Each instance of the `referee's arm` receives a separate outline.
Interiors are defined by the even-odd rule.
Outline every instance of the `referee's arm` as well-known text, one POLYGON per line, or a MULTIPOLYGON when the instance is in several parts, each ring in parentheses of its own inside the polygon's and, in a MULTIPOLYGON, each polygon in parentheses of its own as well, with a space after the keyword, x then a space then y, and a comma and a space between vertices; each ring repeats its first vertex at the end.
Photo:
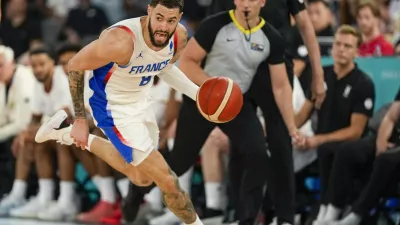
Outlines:
POLYGON ((295 134, 297 131, 295 120, 295 116, 292 102, 292 90, 287 73, 285 63, 285 41, 279 34, 276 30, 271 27, 267 27, 266 34, 270 41, 271 51, 270 49, 270 54, 266 60, 263 64, 267 63, 270 74, 274 98, 285 122, 287 128, 291 135, 295 134))
MULTIPOLYGON (((317 90, 317 94, 320 94, 320 92, 325 93, 324 84, 324 80, 323 69, 321 63, 321 58, 319 45, 316 36, 316 34, 305 8, 304 2, 300 0, 288 0, 288 4, 290 12, 294 17, 299 30, 303 40, 307 48, 310 60, 313 73, 313 92, 317 90), (318 85, 316 90, 314 85, 318 85)), ((319 107, 323 102, 318 102, 319 107)))
POLYGON ((179 68, 185 73, 188 78, 196 84, 200 86, 210 77, 203 71, 201 64, 211 50, 213 46, 215 39, 220 28, 220 21, 214 17, 207 17, 200 25, 197 30, 194 36, 189 41, 179 60, 179 68))

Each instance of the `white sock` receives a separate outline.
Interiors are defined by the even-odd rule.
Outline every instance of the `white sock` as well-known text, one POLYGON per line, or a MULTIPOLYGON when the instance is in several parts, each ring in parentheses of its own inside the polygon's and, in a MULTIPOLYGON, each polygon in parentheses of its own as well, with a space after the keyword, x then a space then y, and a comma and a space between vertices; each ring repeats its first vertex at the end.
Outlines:
POLYGON ((124 178, 117 181, 117 186, 122 198, 124 198, 128 195, 129 189, 130 180, 128 178, 124 178))
POLYGON ((324 217, 326 213, 327 207, 326 205, 320 205, 319 212, 317 218, 317 220, 323 220, 324 217))
POLYGON ((86 148, 89 152, 90 150, 90 148, 92 143, 96 136, 92 134, 89 134, 88 140, 88 144, 86 148))
POLYGON ((60 184, 60 194, 58 199, 58 203, 63 204, 69 206, 74 203, 75 197, 75 182, 69 181, 61 181, 60 184))
POLYGON ((329 204, 327 208, 327 211, 323 219, 325 221, 335 221, 337 220, 340 213, 340 209, 337 208, 331 204, 329 204))
POLYGON ((197 214, 196 216, 196 221, 195 222, 190 224, 185 224, 188 225, 204 225, 200 220, 197 214))
POLYGON ((40 201, 45 202, 49 202, 53 200, 54 194, 54 183, 52 179, 39 179, 39 191, 37 195, 40 201))
POLYGON ((358 225, 361 221, 361 217, 358 215, 352 212, 344 218, 338 223, 341 225, 358 225))
POLYGON ((115 181, 113 177, 102 177, 100 178, 101 180, 99 190, 101 196, 101 200, 111 204, 115 203, 117 198, 114 183, 115 181))
POLYGON ((210 209, 218 210, 222 210, 223 208, 221 199, 223 186, 222 185, 220 182, 206 182, 205 185, 206 203, 206 207, 210 209))
POLYGON ((18 199, 25 199, 27 187, 27 185, 26 181, 22 180, 15 179, 17 180, 14 180, 11 192, 10 191, 10 196, 12 196, 18 199))
POLYGON ((144 200, 149 204, 152 210, 157 211, 162 211, 163 207, 163 204, 161 196, 161 192, 159 188, 158 187, 154 187, 149 193, 144 196, 144 200))
POLYGON ((101 183, 101 176, 97 175, 96 175, 91 178, 93 179, 91 179, 94 184, 99 191, 100 193, 99 187, 100 189, 101 183))

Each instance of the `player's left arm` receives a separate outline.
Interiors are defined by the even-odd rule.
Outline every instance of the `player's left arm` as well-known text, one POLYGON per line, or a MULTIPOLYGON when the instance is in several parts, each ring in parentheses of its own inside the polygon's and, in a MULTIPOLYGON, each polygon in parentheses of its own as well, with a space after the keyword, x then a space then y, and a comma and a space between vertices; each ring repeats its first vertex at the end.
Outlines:
POLYGON ((184 94, 194 100, 196 100, 196 97, 199 87, 188 78, 175 64, 178 60, 182 52, 185 48, 187 43, 188 36, 186 28, 183 25, 179 24, 176 30, 178 36, 177 47, 177 51, 175 55, 170 62, 170 63, 158 76, 170 86, 174 89, 184 94))

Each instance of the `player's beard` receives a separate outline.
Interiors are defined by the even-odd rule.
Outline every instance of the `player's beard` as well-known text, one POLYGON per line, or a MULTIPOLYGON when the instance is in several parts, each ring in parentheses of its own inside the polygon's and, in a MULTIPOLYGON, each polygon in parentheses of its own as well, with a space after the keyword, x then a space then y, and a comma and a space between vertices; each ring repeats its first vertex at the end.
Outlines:
POLYGON ((151 20, 149 20, 148 27, 148 28, 151 44, 154 46, 158 48, 163 48, 167 46, 169 41, 175 32, 176 28, 174 29, 172 33, 168 34, 168 36, 164 43, 160 44, 156 42, 155 38, 155 34, 158 33, 166 33, 168 32, 160 31, 153 31, 151 24, 151 20))

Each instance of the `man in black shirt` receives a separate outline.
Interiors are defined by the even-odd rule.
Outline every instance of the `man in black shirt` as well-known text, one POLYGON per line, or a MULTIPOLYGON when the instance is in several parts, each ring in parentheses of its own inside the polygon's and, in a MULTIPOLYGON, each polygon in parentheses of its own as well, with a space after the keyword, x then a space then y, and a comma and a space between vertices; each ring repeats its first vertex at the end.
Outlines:
MULTIPOLYGON (((370 77, 361 71, 354 62, 357 52, 358 47, 361 43, 361 35, 352 27, 346 25, 339 27, 335 35, 332 50, 332 55, 335 63, 331 66, 324 67, 324 71, 327 88, 327 96, 322 106, 318 112, 318 122, 316 136, 307 138, 305 149, 317 149, 321 183, 321 204, 317 220, 317 224, 326 220, 331 220, 338 215, 335 210, 329 203, 327 191, 333 161, 338 150, 349 141, 356 140, 365 135, 367 130, 366 125, 373 112, 375 97, 375 92, 374 85, 370 77)), ((310 115, 313 109, 311 100, 306 102, 301 111, 296 118, 296 122, 300 127, 310 115)))
MULTIPOLYGON (((320 51, 319 47, 312 24, 305 9, 306 8, 303 0, 267 0, 265 6, 261 9, 260 16, 270 23, 275 29, 277 29, 286 40, 286 62, 289 78, 293 77, 293 55, 291 54, 290 47, 292 44, 289 39, 285 38, 289 36, 291 28, 290 15, 294 17, 297 26, 308 50, 313 74, 312 85, 312 91, 316 106, 320 107, 325 97, 325 92, 323 76, 323 72, 321 64, 320 51)), ((208 12, 212 14, 223 11, 228 10, 234 7, 232 0, 213 0, 208 12)), ((252 88, 261 89, 260 91, 254 93, 255 97, 262 96, 264 95, 261 86, 254 85, 252 88)), ((264 79, 255 76, 254 83, 262 85, 266 84, 264 79)))
POLYGON ((12 1, 8 1, 7 12, 8 10, 9 17, 2 20, 0 28, 0 41, 5 45, 10 47, 14 50, 16 59, 29 50, 31 46, 40 43, 42 34, 41 33, 41 27, 40 22, 31 17, 28 11, 28 4, 26 0, 19 1, 15 0, 10 0, 12 1))
MULTIPOLYGON (((291 53, 294 57, 294 74, 299 77, 299 80, 303 89, 306 91, 310 89, 312 80, 312 73, 310 61, 307 49, 302 39, 301 35, 297 26, 293 26, 290 31, 288 39, 290 39, 289 43, 293 44, 291 51, 291 53)), ((323 0, 309 0, 307 4, 307 10, 312 23, 316 33, 316 36, 321 38, 328 39, 332 38, 333 40, 334 31, 331 25, 333 21, 333 15, 330 9, 328 4, 323 0)), ((330 56, 330 53, 332 44, 328 42, 326 43, 320 43, 321 56, 330 56)))
POLYGON ((384 191, 393 189, 386 187, 395 187, 400 177, 395 171, 400 170, 400 89, 399 89, 395 100, 388 109, 384 108, 387 112, 382 116, 380 110, 376 114, 372 120, 377 120, 377 125, 370 123, 369 127, 373 134, 362 139, 345 143, 338 149, 335 155, 330 176, 328 192, 330 213, 330 217, 324 220, 330 224, 339 225, 358 225, 363 217, 367 216, 369 211, 377 204, 384 191), (352 193, 353 178, 361 178, 362 184, 365 184, 362 189, 359 196, 354 202, 350 213, 340 221, 336 221, 339 215, 345 207, 352 203, 347 201, 352 193), (362 178, 370 177, 366 180, 362 178))

